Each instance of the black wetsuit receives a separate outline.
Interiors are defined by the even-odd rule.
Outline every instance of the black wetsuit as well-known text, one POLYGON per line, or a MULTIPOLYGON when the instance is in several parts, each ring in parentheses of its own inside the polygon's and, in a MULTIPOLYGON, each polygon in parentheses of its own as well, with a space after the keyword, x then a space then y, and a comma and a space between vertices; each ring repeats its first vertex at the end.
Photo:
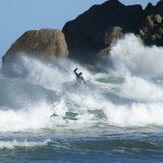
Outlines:
POLYGON ((79 83, 83 83, 82 82, 86 84, 86 83, 83 77, 79 77, 81 76, 76 72, 78 68, 77 67, 74 71, 75 74, 77 78, 76 77, 76 81, 79 83))

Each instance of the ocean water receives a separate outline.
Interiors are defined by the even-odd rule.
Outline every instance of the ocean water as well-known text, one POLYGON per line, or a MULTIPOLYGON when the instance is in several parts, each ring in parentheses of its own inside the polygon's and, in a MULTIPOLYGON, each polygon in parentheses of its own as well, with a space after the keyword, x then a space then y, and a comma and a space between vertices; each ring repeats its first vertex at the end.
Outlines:
POLYGON ((5 163, 50 163, 54 162, 61 163, 88 163, 128 163, 132 162, 137 163, 163 163, 163 70, 162 66, 163 60, 163 49, 155 46, 151 47, 145 47, 141 41, 132 34, 128 34, 122 39, 113 44, 109 55, 108 64, 104 65, 105 73, 100 73, 96 74, 89 72, 82 64, 79 69, 83 72, 87 85, 77 85, 75 82, 74 68, 79 64, 72 61, 58 59, 56 65, 46 64, 35 59, 24 56, 19 60, 21 67, 16 64, 13 67, 13 71, 24 77, 20 78, 7 78, 1 75, 0 78, 0 162, 5 163))

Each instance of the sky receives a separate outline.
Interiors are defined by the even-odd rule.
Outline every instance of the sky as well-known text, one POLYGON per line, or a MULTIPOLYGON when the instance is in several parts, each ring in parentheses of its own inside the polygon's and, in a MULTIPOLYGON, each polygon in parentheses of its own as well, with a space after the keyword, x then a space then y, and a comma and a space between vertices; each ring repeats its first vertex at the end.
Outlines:
MULTIPOLYGON (((15 41, 28 30, 38 30, 44 28, 60 29, 61 31, 66 22, 67 22, 74 19, 79 15, 86 11, 87 10, 92 6, 96 4, 101 4, 108 0, 0 0, 0 36, 0 58, 1 58, 15 41)), ((150 1, 154 6, 159 0, 118 0, 122 3, 126 5, 141 4, 144 9, 150 1)), ((2 64, 0 59, 0 68, 2 64)))

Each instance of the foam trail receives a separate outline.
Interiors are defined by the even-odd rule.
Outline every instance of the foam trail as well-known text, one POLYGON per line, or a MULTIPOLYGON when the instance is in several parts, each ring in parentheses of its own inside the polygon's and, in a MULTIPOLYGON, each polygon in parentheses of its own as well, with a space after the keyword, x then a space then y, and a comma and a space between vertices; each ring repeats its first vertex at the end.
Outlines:
POLYGON ((50 139, 45 140, 43 142, 41 141, 26 141, 28 140, 23 141, 19 141, 15 140, 11 141, 0 141, 0 149, 8 148, 9 149, 15 149, 17 147, 26 147, 31 148, 37 146, 43 146, 48 144, 49 141, 50 143, 50 139))

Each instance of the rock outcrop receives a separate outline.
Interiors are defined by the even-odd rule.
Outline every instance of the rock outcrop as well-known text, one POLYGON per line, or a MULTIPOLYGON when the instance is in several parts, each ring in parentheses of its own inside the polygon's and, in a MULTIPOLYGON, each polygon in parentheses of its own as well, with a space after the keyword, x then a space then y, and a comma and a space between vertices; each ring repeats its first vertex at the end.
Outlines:
POLYGON ((97 68, 100 65, 99 62, 103 61, 107 55, 109 50, 109 46, 118 38, 122 36, 127 33, 135 33, 136 35, 141 37, 146 45, 152 45, 163 46, 163 0, 159 1, 155 7, 150 2, 144 11, 140 5, 126 6, 122 4, 117 0, 109 0, 104 3, 100 5, 95 5, 87 11, 80 15, 74 20, 70 21, 66 23, 62 30, 65 35, 65 38, 67 42, 70 53, 69 56, 74 59, 79 60, 86 64, 91 64, 96 65, 97 68))
POLYGON ((163 0, 162 0, 158 2, 156 6, 154 6, 150 3, 149 3, 144 12, 145 14, 141 21, 140 20, 139 29, 139 33, 138 33, 140 36, 144 41, 147 45, 152 45, 163 46, 163 0))
POLYGON ((84 13, 78 16, 75 20, 67 22, 63 28, 63 32, 65 36, 68 46, 70 52, 69 56, 74 59, 79 60, 86 64, 91 64, 94 60, 96 64, 96 60, 104 59, 107 54, 109 45, 115 40, 120 37, 124 34, 128 32, 137 32, 137 25, 139 20, 143 14, 143 8, 139 5, 130 6, 126 6, 121 3, 117 0, 110 0, 100 5, 95 5, 88 10, 84 13))
POLYGON ((64 57, 68 57, 68 53, 67 44, 65 40, 64 34, 59 30, 51 29, 43 29, 39 30, 33 30, 25 32, 15 43, 13 43, 9 50, 6 53, 2 58, 3 64, 3 70, 9 67, 9 66, 14 60, 18 56, 24 54, 24 53, 40 59, 44 61, 51 61, 55 56, 64 57))

